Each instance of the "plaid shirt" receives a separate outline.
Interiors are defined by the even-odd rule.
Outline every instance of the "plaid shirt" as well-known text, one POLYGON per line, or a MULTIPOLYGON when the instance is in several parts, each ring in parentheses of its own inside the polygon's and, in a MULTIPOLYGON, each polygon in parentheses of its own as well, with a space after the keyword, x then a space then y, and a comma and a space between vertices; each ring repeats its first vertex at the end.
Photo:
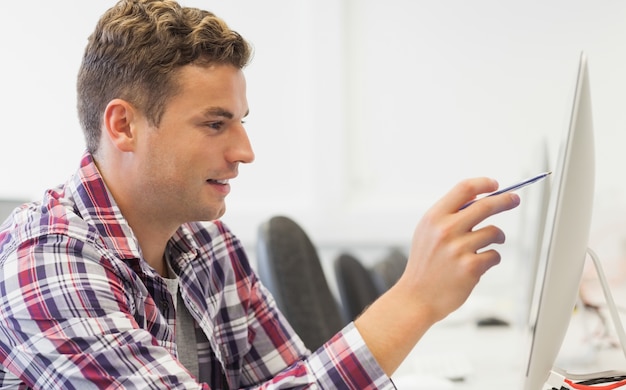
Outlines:
POLYGON ((164 280, 143 260, 136 238, 111 197, 90 155, 85 153, 79 171, 63 186, 46 192, 43 201, 22 206, 0 226, 0 388, 29 389, 216 389, 254 388, 277 389, 393 389, 393 385, 375 361, 354 325, 350 324, 314 353, 308 351, 276 307, 274 301, 252 270, 240 243, 221 221, 184 224, 170 240, 167 247, 172 260, 172 266, 179 276, 182 297, 195 321, 200 378, 195 378, 176 360, 175 327, 175 310, 164 280))

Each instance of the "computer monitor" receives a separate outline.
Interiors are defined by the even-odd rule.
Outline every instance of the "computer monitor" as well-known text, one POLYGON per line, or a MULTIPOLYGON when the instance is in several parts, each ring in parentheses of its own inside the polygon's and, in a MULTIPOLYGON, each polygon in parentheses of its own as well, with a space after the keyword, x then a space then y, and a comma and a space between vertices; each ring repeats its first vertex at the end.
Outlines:
MULTIPOLYGON (((550 176, 525 191, 523 201, 519 207, 521 216, 520 221, 518 251, 519 255, 516 264, 516 275, 521 281, 522 286, 517 292, 517 303, 515 313, 516 324, 520 327, 526 327, 528 324, 536 281, 537 272, 540 260, 545 224, 550 198, 550 188, 552 181, 552 174, 550 176)), ((549 151, 547 139, 543 138, 537 145, 533 158, 532 169, 526 172, 529 177, 533 173, 551 171, 553 167, 549 151)))
POLYGON ((553 178, 541 252, 529 320, 530 340, 529 351, 523 384, 523 390, 535 390, 542 389, 552 370, 568 328, 578 295, 587 249, 592 215, 595 173, 595 155, 591 100, 586 56, 583 51, 580 56, 569 125, 560 146, 556 169, 553 170, 553 178))

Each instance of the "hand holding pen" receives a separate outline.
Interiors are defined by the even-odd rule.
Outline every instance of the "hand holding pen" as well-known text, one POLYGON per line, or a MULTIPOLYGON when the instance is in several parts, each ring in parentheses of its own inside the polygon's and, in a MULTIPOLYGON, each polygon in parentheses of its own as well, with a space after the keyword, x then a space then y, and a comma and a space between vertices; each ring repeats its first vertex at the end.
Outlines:
POLYGON ((459 210, 462 210, 479 200, 484 198, 501 194, 507 192, 514 191, 521 188, 536 182, 546 177, 551 174, 551 171, 548 171, 527 179, 515 184, 488 194, 482 197, 473 200, 469 202, 462 206, 459 210))

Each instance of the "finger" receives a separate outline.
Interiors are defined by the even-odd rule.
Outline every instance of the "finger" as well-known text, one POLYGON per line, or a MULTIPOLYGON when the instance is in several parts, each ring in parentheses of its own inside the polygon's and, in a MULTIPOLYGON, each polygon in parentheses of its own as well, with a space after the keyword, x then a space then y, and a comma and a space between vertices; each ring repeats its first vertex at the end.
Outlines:
POLYGON ((452 258, 458 258, 458 264, 467 269, 470 274, 479 277, 488 269, 497 264, 500 260, 500 256, 498 252, 492 249, 484 249, 493 244, 502 244, 505 240, 504 232, 496 226, 490 225, 465 234, 461 238, 454 247, 452 258))
POLYGON ((464 258, 470 258, 482 251, 487 247, 494 244, 501 244, 505 242, 505 235, 503 231, 496 226, 490 225, 464 234, 461 236, 454 247, 455 249, 454 253, 457 254, 453 257, 464 258))
POLYGON ((499 195, 487 197, 479 201, 460 211, 462 213, 468 217, 464 219, 464 228, 471 230, 475 226, 482 222, 489 217, 505 211, 510 210, 518 206, 521 202, 519 195, 507 192, 499 195))
POLYGON ((491 268, 501 262, 501 254, 496 249, 488 249, 483 251, 475 253, 467 254, 459 259, 460 261, 456 263, 458 267, 462 267, 462 272, 466 275, 472 276, 473 284, 477 283, 481 276, 491 268))
POLYGON ((467 244, 471 251, 477 252, 486 247, 493 244, 503 244, 506 238, 504 232, 499 228, 495 226, 491 225, 490 226, 486 226, 471 232, 466 235, 467 244))
POLYGON ((475 199, 478 195, 495 191, 498 187, 497 181, 485 177, 479 178, 467 179, 458 183, 442 198, 436 203, 435 207, 445 213, 455 212, 468 202, 475 199))
POLYGON ((490 249, 485 251, 477 253, 473 259, 473 265, 472 269, 475 276, 480 277, 491 268, 496 265, 500 263, 501 259, 500 253, 494 249, 490 249))

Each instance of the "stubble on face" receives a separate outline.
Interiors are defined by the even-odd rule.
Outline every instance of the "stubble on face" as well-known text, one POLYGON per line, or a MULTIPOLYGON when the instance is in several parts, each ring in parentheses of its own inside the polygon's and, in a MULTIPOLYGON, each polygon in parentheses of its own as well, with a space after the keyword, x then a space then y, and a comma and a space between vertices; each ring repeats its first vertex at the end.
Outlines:
POLYGON ((146 205, 145 212, 153 214, 145 216, 176 224, 192 221, 219 219, 226 212, 225 196, 214 190, 215 186, 208 183, 208 179, 230 178, 237 175, 237 165, 225 157, 225 142, 230 142, 227 138, 206 125, 223 120, 226 135, 230 126, 241 126, 241 117, 247 113, 247 102, 245 98, 245 81, 240 70, 225 65, 209 67, 187 66, 179 71, 180 90, 178 94, 169 100, 158 127, 151 126, 145 121, 144 144, 140 145, 141 158, 138 175, 142 184, 136 188, 146 205), (219 107, 219 111, 233 113, 232 118, 219 116, 204 118, 208 107, 219 107))

